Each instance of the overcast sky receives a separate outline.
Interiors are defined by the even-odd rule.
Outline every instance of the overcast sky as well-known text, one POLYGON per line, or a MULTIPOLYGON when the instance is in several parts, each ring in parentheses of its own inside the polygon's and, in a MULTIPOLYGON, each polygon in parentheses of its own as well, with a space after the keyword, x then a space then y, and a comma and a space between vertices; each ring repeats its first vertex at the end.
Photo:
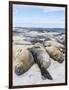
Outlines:
POLYGON ((38 6, 26 5, 22 5, 14 4, 13 7, 13 27, 42 27, 46 28, 44 27, 49 28, 64 28, 65 26, 65 8, 63 7, 57 7, 43 6, 38 6))

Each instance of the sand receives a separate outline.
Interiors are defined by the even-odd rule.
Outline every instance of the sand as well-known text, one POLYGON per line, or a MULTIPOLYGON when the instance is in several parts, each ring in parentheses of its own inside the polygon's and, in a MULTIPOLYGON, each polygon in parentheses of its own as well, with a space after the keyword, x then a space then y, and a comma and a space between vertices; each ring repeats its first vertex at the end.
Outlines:
POLYGON ((53 79, 54 80, 45 79, 45 80, 42 78, 40 70, 37 64, 34 64, 27 72, 20 76, 18 76, 14 73, 14 69, 13 72, 13 84, 14 86, 23 85, 30 85, 41 84, 45 84, 58 83, 64 83, 65 81, 65 61, 61 64, 60 64, 57 62, 52 60, 51 63, 51 65, 48 69, 49 72, 53 79))

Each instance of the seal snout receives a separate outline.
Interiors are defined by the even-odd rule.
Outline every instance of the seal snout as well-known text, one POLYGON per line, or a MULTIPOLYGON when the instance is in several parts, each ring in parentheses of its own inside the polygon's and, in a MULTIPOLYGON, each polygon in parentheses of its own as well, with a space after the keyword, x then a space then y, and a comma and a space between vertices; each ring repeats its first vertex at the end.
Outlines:
POLYGON ((22 75, 24 72, 23 66, 21 65, 17 65, 19 66, 15 66, 15 70, 14 70, 17 75, 22 75))
POLYGON ((63 63, 64 59, 64 57, 65 56, 61 55, 58 61, 59 63, 63 63))

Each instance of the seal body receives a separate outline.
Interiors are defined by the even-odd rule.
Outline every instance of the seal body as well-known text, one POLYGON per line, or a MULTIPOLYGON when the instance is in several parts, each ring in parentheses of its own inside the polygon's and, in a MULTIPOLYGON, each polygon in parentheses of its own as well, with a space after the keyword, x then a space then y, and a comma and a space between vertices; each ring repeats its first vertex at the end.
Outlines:
POLYGON ((56 41, 50 40, 49 41, 45 41, 44 44, 45 47, 51 47, 52 46, 56 48, 62 52, 63 53, 65 53, 65 46, 62 44, 56 41))
POLYGON ((64 34, 59 36, 55 39, 58 41, 58 42, 64 45, 65 45, 65 35, 64 34))
POLYGON ((48 78, 48 79, 52 80, 52 78, 48 71, 47 70, 48 67, 50 66, 51 62, 50 58, 48 54, 43 46, 44 45, 39 44, 35 45, 35 46, 30 49, 32 50, 30 50, 34 58, 34 60, 38 65, 40 69, 41 73, 44 78, 48 78))
POLYGON ((36 47, 32 48, 32 50, 31 51, 33 56, 36 63, 42 67, 44 67, 46 70, 48 68, 51 62, 49 56, 47 52, 40 48, 34 48, 36 47))
POLYGON ((50 46, 52 47, 46 47, 46 49, 51 58, 55 59, 53 60, 60 62, 58 63, 62 63, 64 61, 64 57, 63 53, 61 53, 56 47, 50 46))
POLYGON ((20 75, 24 73, 32 66, 34 62, 32 54, 26 49, 24 48, 17 48, 17 49, 13 51, 15 51, 14 54, 14 60, 15 58, 14 63, 14 70, 17 75, 20 75))
POLYGON ((44 41, 44 46, 48 47, 49 46, 53 46, 53 47, 65 49, 64 45, 56 41, 50 40, 45 42, 44 41))

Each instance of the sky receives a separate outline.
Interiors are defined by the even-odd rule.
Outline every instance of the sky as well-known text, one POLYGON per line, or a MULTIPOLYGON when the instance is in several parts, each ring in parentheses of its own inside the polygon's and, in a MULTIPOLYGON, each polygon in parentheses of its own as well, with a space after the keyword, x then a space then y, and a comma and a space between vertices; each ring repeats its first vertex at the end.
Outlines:
POLYGON ((65 26, 65 8, 63 7, 58 7, 44 6, 40 6, 26 5, 22 5, 14 4, 13 7, 13 27, 35 27, 50 28, 64 28, 65 26))

